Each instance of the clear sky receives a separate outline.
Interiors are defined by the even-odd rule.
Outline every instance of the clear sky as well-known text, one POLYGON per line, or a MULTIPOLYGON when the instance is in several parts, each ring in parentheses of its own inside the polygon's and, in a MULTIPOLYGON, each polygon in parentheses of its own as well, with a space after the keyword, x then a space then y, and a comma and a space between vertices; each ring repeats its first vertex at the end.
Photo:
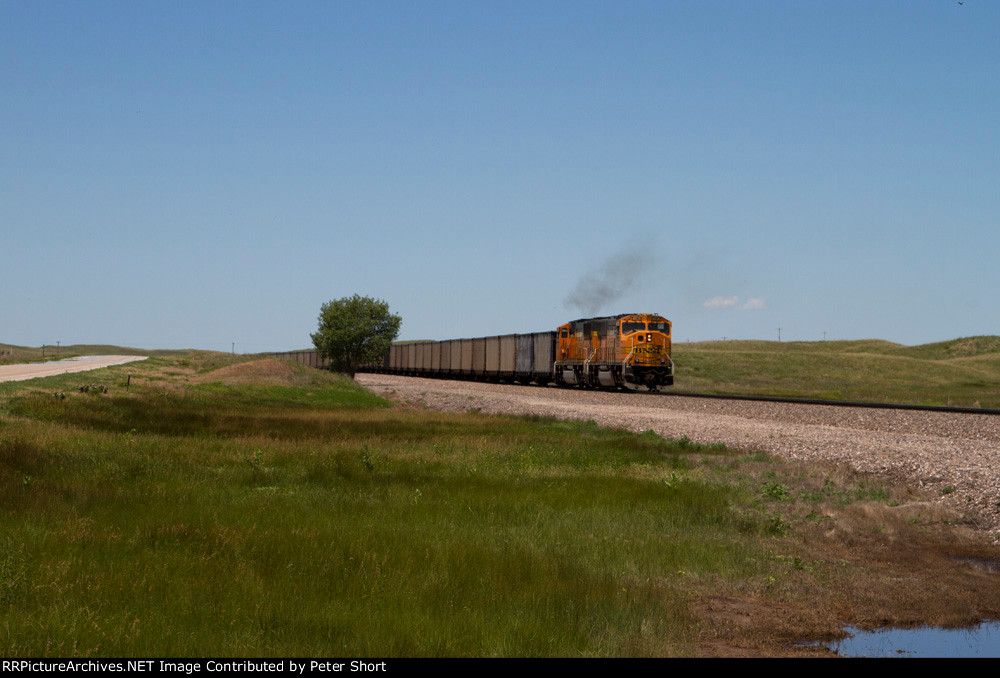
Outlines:
POLYGON ((401 339, 439 339, 552 329, 570 319, 623 312, 657 312, 675 321, 675 341, 738 338, 812 340, 878 338, 908 345, 1000 331, 1000 2, 989 0, 851 0, 457 1, 190 2, 0 0, 0 342, 22 345, 104 343, 150 348, 202 348, 251 352, 308 347, 322 302, 356 293, 383 299, 403 318, 401 339))

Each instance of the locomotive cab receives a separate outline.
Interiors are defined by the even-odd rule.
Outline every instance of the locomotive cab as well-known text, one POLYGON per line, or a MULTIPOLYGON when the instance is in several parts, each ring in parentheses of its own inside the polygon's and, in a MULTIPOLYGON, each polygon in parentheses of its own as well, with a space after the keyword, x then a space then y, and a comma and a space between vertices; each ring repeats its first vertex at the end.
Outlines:
POLYGON ((673 364, 671 358, 671 323, 658 315, 636 314, 619 319, 622 352, 628 351, 623 360, 623 376, 626 382, 645 385, 651 390, 657 390, 660 385, 671 385, 673 381, 673 364))

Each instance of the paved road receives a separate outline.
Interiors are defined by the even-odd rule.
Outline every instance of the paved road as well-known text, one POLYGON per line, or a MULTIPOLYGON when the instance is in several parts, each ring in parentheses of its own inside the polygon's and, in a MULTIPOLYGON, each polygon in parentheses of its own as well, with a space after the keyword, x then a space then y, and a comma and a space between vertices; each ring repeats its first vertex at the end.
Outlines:
POLYGON ((4 365, 0 365, 0 382, 27 380, 67 373, 87 371, 136 361, 145 360, 148 356, 82 356, 70 359, 43 363, 4 365))

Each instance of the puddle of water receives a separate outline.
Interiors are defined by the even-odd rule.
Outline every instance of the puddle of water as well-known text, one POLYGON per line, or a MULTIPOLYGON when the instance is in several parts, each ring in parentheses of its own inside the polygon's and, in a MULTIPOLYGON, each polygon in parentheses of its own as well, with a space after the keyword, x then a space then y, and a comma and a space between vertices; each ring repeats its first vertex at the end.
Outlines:
POLYGON ((946 629, 927 627, 912 629, 886 629, 870 632, 850 627, 844 629, 851 635, 845 639, 826 644, 830 649, 839 655, 847 657, 902 657, 925 658, 1000 658, 1000 621, 985 622, 974 628, 958 629, 946 629))

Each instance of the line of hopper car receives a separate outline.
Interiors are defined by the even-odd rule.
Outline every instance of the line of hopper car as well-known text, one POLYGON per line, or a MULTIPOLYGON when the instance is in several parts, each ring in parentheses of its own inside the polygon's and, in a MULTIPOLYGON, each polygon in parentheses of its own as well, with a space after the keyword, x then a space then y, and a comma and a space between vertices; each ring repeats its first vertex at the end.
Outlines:
POLYGON ((393 344, 382 364, 364 366, 361 371, 417 376, 475 379, 602 388, 636 388, 642 386, 654 391, 673 383, 673 363, 671 359, 671 322, 658 314, 633 313, 603 317, 574 320, 552 331, 436 341, 393 344))

